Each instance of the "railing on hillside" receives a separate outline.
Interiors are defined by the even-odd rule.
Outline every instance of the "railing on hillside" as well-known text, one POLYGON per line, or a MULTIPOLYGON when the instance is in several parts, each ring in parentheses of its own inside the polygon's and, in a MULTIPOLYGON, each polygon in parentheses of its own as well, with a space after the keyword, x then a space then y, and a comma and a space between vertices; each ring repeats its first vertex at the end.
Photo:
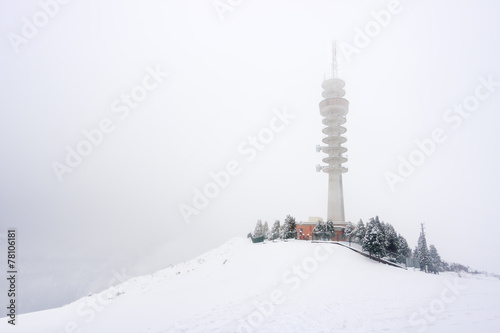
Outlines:
MULTIPOLYGON (((356 241, 351 239, 351 241, 345 239, 341 241, 332 240, 327 237, 316 237, 316 240, 313 235, 313 242, 322 242, 336 244, 343 246, 352 250, 360 254, 373 260, 379 261, 392 266, 405 269, 411 266, 407 266, 407 260, 402 262, 397 260, 398 256, 396 253, 390 251, 386 251, 393 255, 380 258, 369 254, 370 253, 363 250, 361 244, 356 241)), ((410 258, 404 258, 407 259, 412 259, 410 258)))

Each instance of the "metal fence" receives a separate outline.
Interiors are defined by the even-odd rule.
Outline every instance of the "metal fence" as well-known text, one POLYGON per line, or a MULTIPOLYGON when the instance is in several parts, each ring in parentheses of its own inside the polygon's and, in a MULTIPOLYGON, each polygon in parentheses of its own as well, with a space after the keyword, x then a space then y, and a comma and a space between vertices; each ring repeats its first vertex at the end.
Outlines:
POLYGON ((420 269, 420 267, 419 262, 417 258, 408 258, 407 256, 406 261, 406 266, 408 267, 412 267, 420 269))

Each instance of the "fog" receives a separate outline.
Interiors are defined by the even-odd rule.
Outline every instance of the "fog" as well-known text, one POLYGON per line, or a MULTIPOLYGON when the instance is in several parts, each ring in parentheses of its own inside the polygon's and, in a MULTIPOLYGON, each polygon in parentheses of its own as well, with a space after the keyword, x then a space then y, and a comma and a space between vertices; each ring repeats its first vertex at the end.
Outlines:
POLYGON ((70 1, 66 4, 43 0, 46 13, 37 0, 17 2, 0 1, 1 43, 0 120, 0 232, 4 250, 7 228, 17 228, 20 313, 59 306, 133 276, 147 274, 210 250, 233 237, 245 237, 259 219, 271 223, 290 214, 302 222, 310 216, 326 217, 327 175, 314 171, 323 156, 314 150, 324 136, 318 104, 321 100, 321 82, 329 73, 332 40, 336 38, 339 67, 350 105, 346 123, 349 172, 343 176, 346 219, 355 223, 376 216, 394 226, 415 248, 421 223, 425 223, 428 244, 434 244, 444 260, 458 262, 476 269, 500 273, 497 208, 500 197, 498 131, 500 99, 499 5, 493 1, 281 1, 70 1))

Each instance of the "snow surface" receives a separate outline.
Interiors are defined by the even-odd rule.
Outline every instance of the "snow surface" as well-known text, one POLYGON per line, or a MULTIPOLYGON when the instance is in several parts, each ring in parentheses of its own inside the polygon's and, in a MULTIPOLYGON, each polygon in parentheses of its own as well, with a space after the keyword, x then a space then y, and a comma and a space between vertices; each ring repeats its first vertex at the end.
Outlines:
POLYGON ((0 332, 48 332, 52 333, 73 332, 135 332, 139 333, 166 332, 500 332, 500 280, 490 277, 449 273, 437 275, 402 269, 375 262, 339 245, 298 241, 252 244, 249 239, 235 238, 216 249, 189 261, 169 267, 151 275, 135 278, 100 293, 83 298, 64 307, 17 316, 17 326, 7 325, 7 318, 2 318, 0 332))

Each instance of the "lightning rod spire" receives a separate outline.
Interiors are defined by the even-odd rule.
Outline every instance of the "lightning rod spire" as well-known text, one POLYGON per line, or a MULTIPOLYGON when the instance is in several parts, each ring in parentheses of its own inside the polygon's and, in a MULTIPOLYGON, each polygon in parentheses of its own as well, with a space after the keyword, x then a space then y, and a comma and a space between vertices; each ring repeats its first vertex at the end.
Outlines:
POLYGON ((332 78, 338 78, 338 62, 337 55, 336 40, 333 40, 332 43, 332 78))

